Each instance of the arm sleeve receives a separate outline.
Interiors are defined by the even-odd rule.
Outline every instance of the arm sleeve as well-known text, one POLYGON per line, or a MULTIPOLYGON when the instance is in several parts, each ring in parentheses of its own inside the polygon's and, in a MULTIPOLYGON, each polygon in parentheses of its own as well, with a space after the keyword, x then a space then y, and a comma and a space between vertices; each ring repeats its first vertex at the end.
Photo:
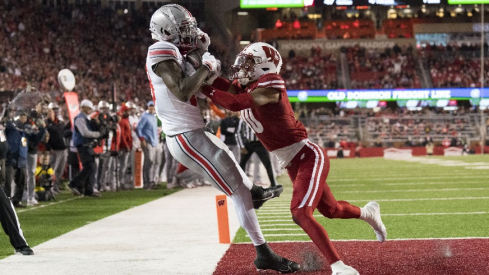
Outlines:
POLYGON ((220 105, 229 110, 234 111, 238 111, 246 109, 253 107, 253 103, 254 101, 252 97, 249 93, 243 93, 234 95, 229 93, 214 89, 209 86, 203 86, 202 91, 207 97, 211 98, 212 101, 220 105))
POLYGON ((74 121, 75 126, 83 137, 86 138, 98 138, 100 137, 100 133, 98 132, 90 131, 87 126, 84 119, 81 119, 79 118, 74 121))

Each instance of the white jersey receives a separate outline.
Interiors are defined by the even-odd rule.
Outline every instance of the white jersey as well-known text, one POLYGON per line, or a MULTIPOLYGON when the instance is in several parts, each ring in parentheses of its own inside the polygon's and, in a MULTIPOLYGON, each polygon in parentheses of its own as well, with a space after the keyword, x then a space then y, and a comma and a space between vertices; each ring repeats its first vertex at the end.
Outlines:
POLYGON ((146 68, 155 105, 156 113, 159 118, 162 122, 162 130, 167 135, 174 135, 205 127, 203 119, 195 97, 191 97, 189 101, 185 102, 180 101, 167 87, 161 78, 154 73, 151 66, 165 60, 175 60, 181 67, 185 73, 185 61, 183 57, 176 46, 168 42, 158 42, 149 47, 146 62, 146 68))

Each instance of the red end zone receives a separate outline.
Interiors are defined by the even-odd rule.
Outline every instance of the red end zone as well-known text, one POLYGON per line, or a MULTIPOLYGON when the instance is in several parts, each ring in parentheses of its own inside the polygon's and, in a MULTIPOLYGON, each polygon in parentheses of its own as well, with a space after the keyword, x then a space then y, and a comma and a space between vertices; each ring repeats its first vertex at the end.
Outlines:
MULTIPOLYGON (((371 241, 342 241, 334 242, 344 262, 355 268, 363 275, 377 275, 381 274, 390 275, 433 275, 437 274, 442 275, 489 274, 489 239, 434 239, 432 240, 393 240, 382 243, 371 241)), ((332 274, 329 266, 324 263, 324 259, 312 242, 295 242, 291 243, 271 243, 270 246, 279 254, 291 260, 297 261, 307 270, 300 273, 305 274, 332 274)), ((232 244, 217 266, 214 275, 248 275, 257 273, 253 263, 255 252, 252 244, 232 244)), ((260 274, 276 274, 276 272, 270 272, 260 274)))

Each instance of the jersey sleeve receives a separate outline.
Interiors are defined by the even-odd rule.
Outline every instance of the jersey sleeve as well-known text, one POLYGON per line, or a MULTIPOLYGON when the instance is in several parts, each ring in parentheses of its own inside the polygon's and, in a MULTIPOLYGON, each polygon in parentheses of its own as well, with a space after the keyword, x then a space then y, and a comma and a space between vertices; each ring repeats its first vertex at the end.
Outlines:
POLYGON ((148 60, 150 64, 148 65, 152 66, 166 60, 174 60, 178 62, 179 58, 181 58, 177 47, 174 45, 168 42, 158 42, 149 47, 148 54, 148 60))
POLYGON ((280 75, 274 73, 270 73, 262 76, 258 79, 257 86, 256 88, 273 88, 278 90, 282 92, 286 92, 285 83, 285 82, 280 76, 280 75))

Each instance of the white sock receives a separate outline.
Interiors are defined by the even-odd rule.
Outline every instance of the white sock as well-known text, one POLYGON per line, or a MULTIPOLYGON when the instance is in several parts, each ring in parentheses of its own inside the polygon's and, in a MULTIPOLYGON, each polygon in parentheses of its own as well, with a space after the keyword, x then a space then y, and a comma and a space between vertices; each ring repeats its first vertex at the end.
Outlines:
POLYGON ((360 209, 361 211, 359 219, 363 220, 367 220, 366 219, 371 217, 371 214, 369 210, 368 212, 365 208, 361 207, 360 209))
POLYGON ((265 243, 265 239, 259 225, 257 217, 255 212, 253 206, 250 190, 242 183, 234 192, 230 197, 232 199, 241 227, 243 227, 250 237, 254 245, 257 246, 265 243))

